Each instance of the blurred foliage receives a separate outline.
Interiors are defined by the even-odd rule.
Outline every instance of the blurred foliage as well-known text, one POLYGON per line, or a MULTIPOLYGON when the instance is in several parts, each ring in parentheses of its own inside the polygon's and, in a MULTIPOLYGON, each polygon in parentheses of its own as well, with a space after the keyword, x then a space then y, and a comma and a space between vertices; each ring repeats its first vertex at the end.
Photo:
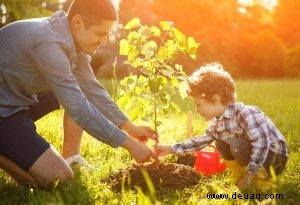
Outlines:
MULTIPOLYGON (((300 60, 299 56, 300 50, 300 0, 278 0, 278 5, 272 9, 267 8, 258 3, 251 5, 239 4, 239 0, 188 0, 182 1, 176 0, 120 0, 119 13, 120 23, 124 24, 134 17, 140 18, 143 24, 151 26, 157 26, 161 20, 173 21, 181 31, 189 36, 193 36, 197 41, 202 43, 201 47, 198 51, 196 62, 184 56, 177 58, 178 64, 185 64, 185 71, 188 75, 202 64, 214 61, 218 61, 223 64, 235 77, 291 77, 300 76, 300 60)), ((62 7, 57 0, 0 0, 0 19, 3 25, 19 19, 48 15, 62 7)), ((118 54, 118 41, 114 41, 114 52, 118 54)))
POLYGON ((28 1, 22 0, 1 0, 1 14, 0 12, 1 18, 1 26, 2 26, 10 22, 16 21, 17 20, 29 18, 40 17, 51 15, 52 11, 46 5, 54 2, 54 0, 50 0, 46 1, 42 0, 26 0, 28 1))
POLYGON ((198 51, 198 55, 197 63, 191 62, 184 58, 177 59, 188 64, 186 72, 190 73, 202 64, 214 61, 218 61, 223 64, 234 76, 243 77, 290 77, 299 76, 300 70, 299 46, 300 42, 300 1, 296 0, 278 0, 278 5, 272 11, 261 4, 245 5, 239 4, 237 0, 188 0, 184 1, 164 0, 123 0, 120 6, 120 21, 125 22, 135 16, 141 18, 143 22, 155 25, 161 20, 171 20, 175 22, 178 28, 188 35, 192 36, 198 41, 202 43, 201 47, 198 51))

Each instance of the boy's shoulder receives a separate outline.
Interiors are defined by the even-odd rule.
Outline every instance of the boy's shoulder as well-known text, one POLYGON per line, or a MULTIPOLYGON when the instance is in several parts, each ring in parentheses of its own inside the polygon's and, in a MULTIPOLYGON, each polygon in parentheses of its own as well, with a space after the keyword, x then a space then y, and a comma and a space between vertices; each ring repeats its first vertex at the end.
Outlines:
POLYGON ((251 105, 247 105, 242 102, 237 102, 229 104, 225 112, 228 116, 229 117, 235 117, 241 115, 249 115, 254 114, 263 113, 260 109, 259 107, 251 105))
POLYGON ((237 102, 236 104, 235 102, 236 109, 243 111, 259 112, 262 112, 259 107, 252 105, 247 105, 242 102, 237 102))

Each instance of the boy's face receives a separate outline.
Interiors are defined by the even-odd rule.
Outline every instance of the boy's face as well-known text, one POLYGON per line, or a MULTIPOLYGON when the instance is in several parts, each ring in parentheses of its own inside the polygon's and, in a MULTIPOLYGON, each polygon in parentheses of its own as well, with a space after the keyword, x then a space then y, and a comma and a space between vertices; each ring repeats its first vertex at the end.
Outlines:
POLYGON ((217 118, 221 116, 223 113, 226 107, 226 106, 222 104, 218 98, 217 97, 215 103, 207 101, 205 98, 196 96, 197 97, 193 97, 193 99, 197 109, 197 111, 201 116, 205 118, 206 121, 208 121, 214 118, 215 117, 217 118))
POLYGON ((97 48, 103 45, 106 45, 108 36, 111 32, 112 27, 115 22, 113 21, 105 20, 100 23, 102 24, 97 25, 93 25, 89 27, 85 26, 83 19, 82 21, 78 21, 73 27, 73 32, 72 32, 74 40, 76 44, 76 47, 80 49, 83 52, 87 54, 92 55, 95 53, 97 48))

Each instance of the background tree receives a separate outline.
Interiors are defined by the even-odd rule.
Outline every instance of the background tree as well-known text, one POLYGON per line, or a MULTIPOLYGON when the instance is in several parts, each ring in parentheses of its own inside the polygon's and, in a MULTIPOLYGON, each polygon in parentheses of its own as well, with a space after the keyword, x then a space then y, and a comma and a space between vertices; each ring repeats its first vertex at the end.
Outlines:
POLYGON ((24 1, 18 0, 1 0, 0 5, 0 9, 1 21, 0 28, 8 23, 9 23, 17 20, 30 18, 46 16, 51 15, 52 11, 58 9, 58 1, 56 0, 22 0, 24 1))
MULTIPOLYGON (((179 55, 176 62, 184 65, 184 70, 188 75, 202 64, 214 61, 218 61, 223 64, 236 77, 289 77, 300 76, 300 57, 299 59, 300 47, 300 0, 278 0, 278 5, 272 9, 262 0, 253 0, 253 4, 242 4, 237 0, 187 0, 183 1, 165 0, 120 0, 119 13, 120 23, 124 24, 134 17, 140 18, 143 24, 153 25, 158 26, 158 22, 164 20, 173 21, 179 29, 189 36, 193 36, 197 41, 202 43, 201 47, 198 51, 196 62, 189 58, 179 55)), ((67 0, 64 6, 57 0, 2 0, 0 4, 1 26, 16 20, 27 18, 46 16, 59 9, 65 9, 72 0, 67 0)), ((118 42, 125 37, 123 33, 118 30, 113 37, 107 48, 108 52, 99 51, 100 54, 101 64, 105 64, 106 70, 112 70, 114 59, 118 54, 118 42), (106 60, 111 63, 105 63, 106 60)), ((123 63, 121 62, 116 67, 122 67, 123 63)), ((122 72, 122 77, 127 73, 122 72)), ((121 68, 117 70, 129 70, 121 68)))

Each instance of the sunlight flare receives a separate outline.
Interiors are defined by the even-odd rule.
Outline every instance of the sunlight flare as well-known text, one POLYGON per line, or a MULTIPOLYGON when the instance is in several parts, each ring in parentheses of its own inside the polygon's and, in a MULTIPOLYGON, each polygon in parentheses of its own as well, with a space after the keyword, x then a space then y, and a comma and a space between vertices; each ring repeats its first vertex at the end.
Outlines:
POLYGON ((260 4, 261 5, 267 9, 269 10, 273 10, 278 4, 278 0, 238 0, 239 4, 241 4, 241 6, 252 6, 256 4, 260 4))

